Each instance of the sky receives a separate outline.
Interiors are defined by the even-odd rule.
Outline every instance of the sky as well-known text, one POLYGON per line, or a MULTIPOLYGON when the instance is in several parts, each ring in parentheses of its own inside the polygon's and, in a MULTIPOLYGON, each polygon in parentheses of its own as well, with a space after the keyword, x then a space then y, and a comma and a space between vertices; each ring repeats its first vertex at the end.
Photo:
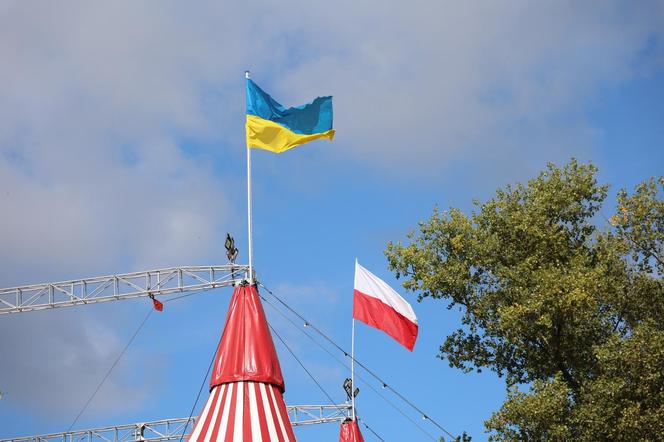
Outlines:
MULTIPOLYGON (((664 171, 664 1, 543 2, 340 1, 333 4, 302 1, 117 1, 113 2, 6 0, 0 2, 0 286, 5 287, 184 265, 224 264, 223 241, 227 231, 236 237, 242 263, 246 261, 246 153, 244 147, 244 71, 283 105, 299 105, 321 95, 334 95, 335 142, 318 141, 280 155, 254 150, 253 162, 255 264, 260 281, 340 343, 350 348, 354 258, 398 289, 401 284, 389 270, 383 252, 388 242, 401 240, 438 206, 472 211, 472 200, 488 200, 498 187, 532 178, 550 162, 561 165, 573 157, 599 166, 599 180, 612 185, 605 212, 609 216, 614 193, 664 171)), ((149 310, 149 299, 0 316, 0 438, 66 431, 149 310)), ((220 289, 168 303, 163 313, 153 314, 75 426, 80 429, 188 416, 220 336, 231 290, 220 289)), ((417 304, 417 295, 402 292, 417 313, 421 332, 413 354, 379 332, 359 323, 356 336, 357 357, 452 433, 468 432, 477 442, 488 439, 482 424, 505 400, 505 381, 491 373, 463 374, 435 356, 446 335, 459 326, 459 313, 432 299, 417 304)), ((389 402, 359 382, 358 413, 385 440, 430 440, 441 433, 393 396, 377 388, 389 402)), ((349 372, 266 305, 269 321, 336 401, 345 399, 341 385, 349 372)), ((285 378, 287 404, 327 403, 325 396, 275 338, 285 378)), ((336 440, 339 427, 329 424, 295 429, 300 441, 336 440)), ((365 440, 378 440, 365 430, 365 440)))

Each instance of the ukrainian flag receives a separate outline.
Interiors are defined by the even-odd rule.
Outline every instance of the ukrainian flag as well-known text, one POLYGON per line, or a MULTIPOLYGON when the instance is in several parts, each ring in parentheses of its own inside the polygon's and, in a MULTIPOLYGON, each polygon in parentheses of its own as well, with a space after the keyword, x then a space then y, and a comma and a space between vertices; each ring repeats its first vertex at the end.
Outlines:
POLYGON ((246 128, 246 139, 248 148, 260 148, 277 153, 281 153, 299 145, 316 139, 325 138, 332 140, 336 131, 332 128, 333 119, 332 100, 331 96, 317 98, 310 103, 297 107, 285 108, 255 84, 251 79, 247 78, 246 83, 246 99, 247 105, 246 128))

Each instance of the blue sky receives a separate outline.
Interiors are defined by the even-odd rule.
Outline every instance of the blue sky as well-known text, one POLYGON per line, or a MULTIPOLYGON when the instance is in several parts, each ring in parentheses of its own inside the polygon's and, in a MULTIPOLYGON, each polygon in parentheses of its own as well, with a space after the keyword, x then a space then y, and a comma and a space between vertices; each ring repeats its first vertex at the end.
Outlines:
MULTIPOLYGON (((120 2, 92 6, 86 2, 6 1, 0 7, 0 243, 0 285, 9 286, 179 265, 224 263, 223 238, 228 230, 237 238, 241 260, 246 260, 244 113, 244 69, 250 69, 256 82, 285 105, 298 105, 319 95, 334 95, 336 140, 312 143, 282 155, 254 151, 255 260, 260 280, 344 345, 350 346, 351 300, 354 258, 397 288, 400 284, 387 270, 383 251, 388 241, 400 240, 437 206, 472 210, 472 199, 489 199, 497 187, 532 177, 550 161, 561 164, 573 156, 597 164, 601 181, 612 184, 611 193, 664 171, 664 6, 663 2, 582 4, 574 2, 465 4, 417 1, 399 5, 380 2, 340 2, 333 7, 301 1, 273 3, 255 2, 120 2)), ((0 317, 0 391, 0 437, 65 431, 150 307, 144 300, 0 317)), ((188 415, 223 326, 230 290, 217 290, 167 304, 165 312, 153 316, 77 425, 79 429, 188 415)), ((458 326, 458 313, 431 299, 419 304, 408 294, 420 321, 420 337, 412 355, 376 330, 357 325, 357 356, 453 433, 468 431, 476 441, 486 440, 482 424, 505 398, 504 382, 491 373, 462 374, 435 357, 445 335, 458 326)), ((342 400, 341 382, 349 373, 266 306, 269 319, 335 399, 342 400)), ((429 440, 420 431, 361 383, 358 411, 385 440, 429 440)), ((287 383, 286 403, 325 403, 326 399, 286 351, 277 343, 287 383)), ((336 440, 337 425, 296 429, 301 441, 336 440)), ((436 429, 412 415, 432 435, 436 429)), ((408 411, 394 396, 386 397, 408 411)), ((603 211, 610 216, 611 200, 603 211)))

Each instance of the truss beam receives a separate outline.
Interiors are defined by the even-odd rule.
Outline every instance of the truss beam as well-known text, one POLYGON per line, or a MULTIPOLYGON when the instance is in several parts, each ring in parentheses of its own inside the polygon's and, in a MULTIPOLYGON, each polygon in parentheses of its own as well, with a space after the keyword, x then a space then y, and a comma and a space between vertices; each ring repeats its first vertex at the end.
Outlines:
POLYGON ((230 264, 213 266, 185 266, 91 278, 0 289, 0 314, 16 313, 80 305, 151 296, 159 296, 185 292, 198 291, 234 285, 246 278, 248 266, 230 264))
MULTIPOLYGON (((176 418, 143 423, 139 423, 67 432, 5 439, 0 439, 0 442, 155 442, 177 440, 181 438, 184 431, 190 432, 196 420, 192 418, 176 418)), ((286 406, 293 427, 298 426, 337 422, 341 422, 350 416, 351 410, 351 404, 342 404, 338 405, 300 405, 286 406)))
POLYGON ((352 406, 349 404, 329 405, 304 405, 286 406, 292 426, 300 426, 336 422, 341 422, 351 416, 352 406))

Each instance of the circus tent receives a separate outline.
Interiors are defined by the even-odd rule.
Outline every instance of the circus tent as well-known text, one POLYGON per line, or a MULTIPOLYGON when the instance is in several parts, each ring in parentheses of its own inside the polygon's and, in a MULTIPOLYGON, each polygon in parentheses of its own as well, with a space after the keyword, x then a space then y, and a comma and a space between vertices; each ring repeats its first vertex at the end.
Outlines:
POLYGON ((210 382, 210 395, 188 441, 295 441, 294 435, 283 398, 285 387, 281 369, 256 286, 247 284, 235 287, 227 315, 225 327, 217 350, 210 382))

